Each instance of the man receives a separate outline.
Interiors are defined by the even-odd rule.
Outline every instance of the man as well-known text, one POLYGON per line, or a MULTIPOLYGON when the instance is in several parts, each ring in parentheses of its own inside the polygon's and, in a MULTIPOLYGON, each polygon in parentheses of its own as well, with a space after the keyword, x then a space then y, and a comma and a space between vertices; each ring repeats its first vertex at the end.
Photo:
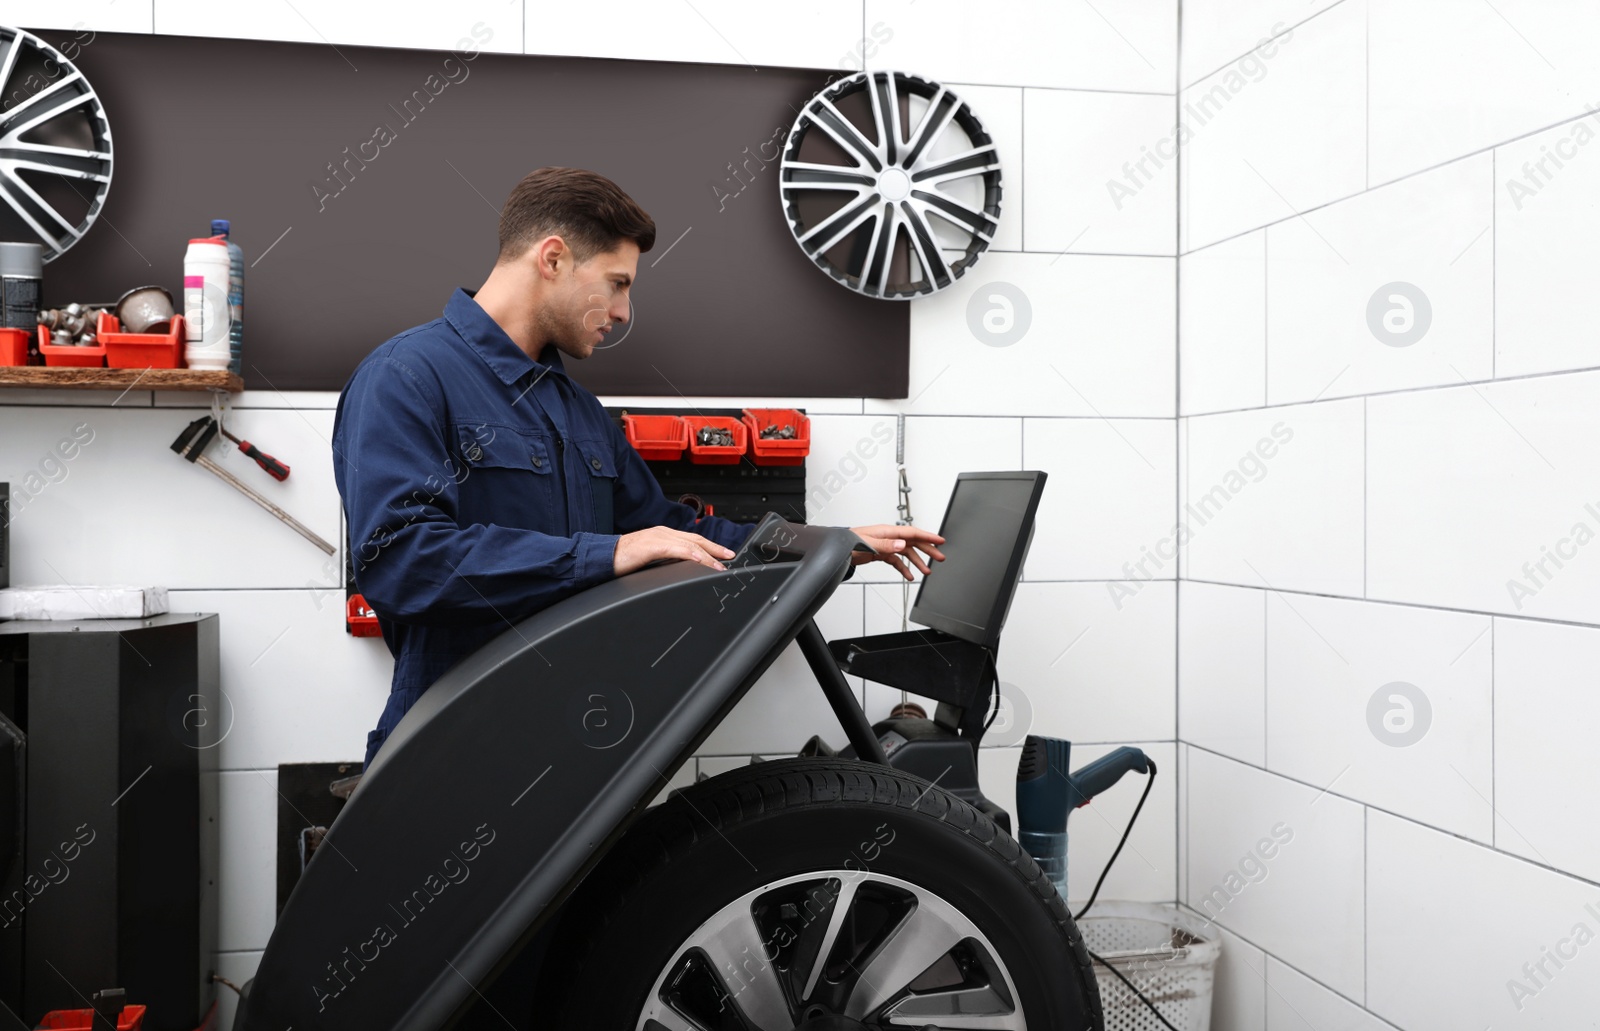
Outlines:
MULTIPOLYGON (((500 214, 498 261, 478 291, 456 290, 439 319, 394 336, 364 359, 341 394, 333 430, 334 472, 347 517, 355 576, 395 659, 391 695, 365 750, 368 765, 412 703, 450 667, 516 622, 574 593, 663 559, 682 559, 720 570, 752 528, 670 501, 594 395, 567 377, 562 358, 582 360, 631 313, 629 298, 640 254, 652 248, 656 229, 650 217, 614 183, 592 171, 541 167, 518 183, 500 214)), ((912 526, 877 525, 853 528, 876 552, 856 560, 883 559, 912 580, 907 560, 925 575, 943 537, 912 526)))

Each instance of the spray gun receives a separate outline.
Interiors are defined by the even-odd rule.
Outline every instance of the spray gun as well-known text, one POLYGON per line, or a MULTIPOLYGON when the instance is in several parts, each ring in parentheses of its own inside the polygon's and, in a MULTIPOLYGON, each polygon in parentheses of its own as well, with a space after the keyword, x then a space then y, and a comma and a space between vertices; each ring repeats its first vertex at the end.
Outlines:
POLYGON ((1125 745, 1069 774, 1071 742, 1029 734, 1019 762, 1016 785, 1020 845, 1038 862, 1064 900, 1067 896, 1067 823, 1072 810, 1088 804, 1094 797, 1116 784, 1127 773, 1134 770, 1154 777, 1155 765, 1140 749, 1125 745))

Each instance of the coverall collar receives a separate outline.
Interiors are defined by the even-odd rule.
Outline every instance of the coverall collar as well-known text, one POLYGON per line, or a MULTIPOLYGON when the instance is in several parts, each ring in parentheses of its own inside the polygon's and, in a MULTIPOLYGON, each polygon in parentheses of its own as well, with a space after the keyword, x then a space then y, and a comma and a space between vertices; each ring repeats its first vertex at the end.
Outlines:
POLYGON ((515 385, 531 372, 539 379, 548 371, 565 372, 560 353, 554 344, 547 344, 541 352, 539 361, 535 361, 516 345, 494 319, 487 314, 475 300, 475 290, 457 288, 444 309, 444 318, 502 381, 509 386, 515 385))

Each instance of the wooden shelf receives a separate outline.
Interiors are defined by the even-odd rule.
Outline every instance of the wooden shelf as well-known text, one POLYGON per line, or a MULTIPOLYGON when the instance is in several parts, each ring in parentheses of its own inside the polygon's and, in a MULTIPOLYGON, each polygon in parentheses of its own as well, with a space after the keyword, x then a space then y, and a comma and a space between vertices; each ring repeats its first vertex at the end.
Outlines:
POLYGON ((216 390, 239 392, 244 389, 242 378, 227 370, 83 368, 39 366, 0 366, 0 387, 92 389, 137 389, 183 391, 216 390))

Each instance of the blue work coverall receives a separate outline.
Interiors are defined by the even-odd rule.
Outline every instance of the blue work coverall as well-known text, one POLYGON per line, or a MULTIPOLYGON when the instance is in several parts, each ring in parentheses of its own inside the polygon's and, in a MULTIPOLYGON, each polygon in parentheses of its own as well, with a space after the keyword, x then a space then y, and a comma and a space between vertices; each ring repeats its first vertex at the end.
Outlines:
POLYGON ((457 662, 520 620, 553 603, 612 577, 618 535, 658 525, 695 532, 737 550, 752 528, 717 516, 697 517, 693 507, 667 500, 650 470, 594 395, 568 377, 555 346, 546 346, 536 362, 518 347, 463 288, 449 298, 442 317, 393 337, 363 359, 340 395, 333 434, 334 474, 346 515, 356 585, 375 613, 395 663, 390 696, 376 728, 368 735, 365 761, 369 764, 395 726, 424 690, 457 662))

